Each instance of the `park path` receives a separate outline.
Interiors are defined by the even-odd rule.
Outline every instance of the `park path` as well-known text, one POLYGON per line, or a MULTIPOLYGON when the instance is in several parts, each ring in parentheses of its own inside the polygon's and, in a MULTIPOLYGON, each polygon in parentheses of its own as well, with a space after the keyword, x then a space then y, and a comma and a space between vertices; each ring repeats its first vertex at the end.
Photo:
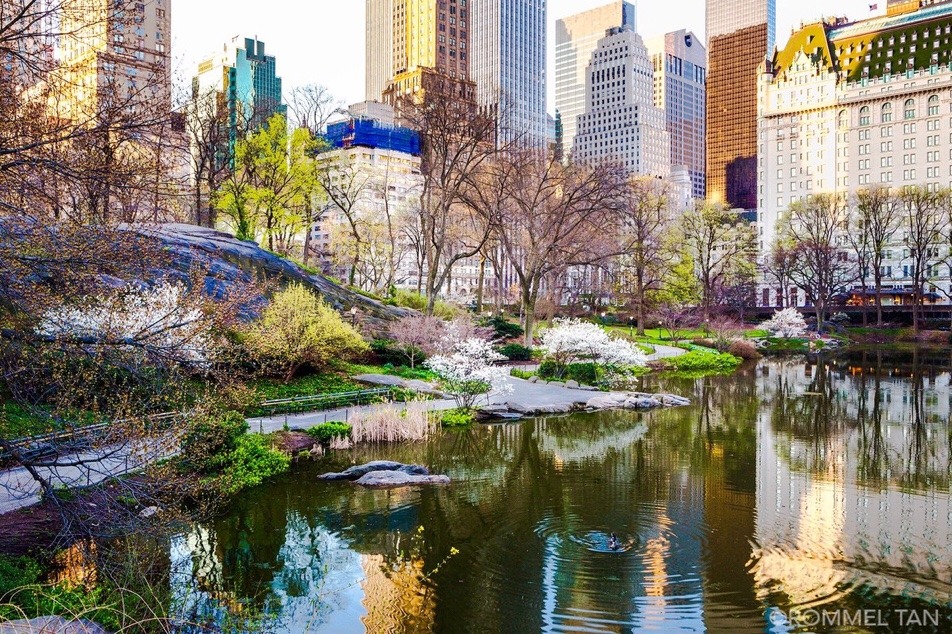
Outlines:
POLYGON ((657 344, 642 344, 654 348, 654 353, 648 355, 648 361, 655 361, 663 359, 678 357, 687 353, 687 351, 681 348, 657 344))

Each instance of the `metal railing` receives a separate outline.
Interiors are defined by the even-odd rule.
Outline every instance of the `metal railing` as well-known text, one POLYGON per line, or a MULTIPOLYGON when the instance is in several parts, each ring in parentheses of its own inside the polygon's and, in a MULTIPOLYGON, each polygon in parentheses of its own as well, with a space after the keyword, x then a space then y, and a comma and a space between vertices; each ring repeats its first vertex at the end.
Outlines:
POLYGON ((328 394, 311 395, 289 398, 268 400, 259 404, 258 409, 264 416, 273 416, 277 414, 307 411, 316 411, 365 403, 376 402, 394 394, 394 387, 377 388, 328 394))

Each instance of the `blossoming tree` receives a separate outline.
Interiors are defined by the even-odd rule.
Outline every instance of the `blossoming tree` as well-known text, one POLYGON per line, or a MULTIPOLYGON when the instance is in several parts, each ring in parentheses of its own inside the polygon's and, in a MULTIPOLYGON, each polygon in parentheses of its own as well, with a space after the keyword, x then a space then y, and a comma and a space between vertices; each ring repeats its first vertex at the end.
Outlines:
POLYGON ((549 359, 555 362, 558 376, 563 376, 569 365, 576 363, 591 363, 612 368, 637 367, 646 365, 647 357, 642 351, 629 341, 611 336, 596 324, 575 319, 561 319, 555 321, 555 326, 543 332, 541 339, 541 348, 549 359))
POLYGON ((508 379, 508 369, 493 365, 497 361, 504 360, 503 356, 494 351, 490 342, 477 338, 469 338, 457 343, 452 353, 433 356, 424 364, 441 377, 443 390, 453 396, 460 408, 471 409, 480 396, 494 392, 505 392, 511 389, 508 379))
POLYGON ((797 309, 793 308, 788 308, 776 312, 771 319, 763 323, 762 327, 776 337, 788 339, 797 337, 801 337, 807 332, 807 325, 803 317, 797 309))

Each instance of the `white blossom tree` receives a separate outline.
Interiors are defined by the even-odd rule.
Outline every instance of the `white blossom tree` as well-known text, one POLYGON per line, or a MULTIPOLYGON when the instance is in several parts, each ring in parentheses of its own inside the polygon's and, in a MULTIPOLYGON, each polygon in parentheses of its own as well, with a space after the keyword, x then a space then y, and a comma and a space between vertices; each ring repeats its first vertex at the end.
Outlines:
POLYGON ((162 364, 173 363, 183 365, 204 366, 208 363, 212 345, 208 330, 213 326, 198 305, 188 300, 181 286, 167 282, 152 288, 127 287, 122 291, 105 297, 89 297, 80 305, 67 305, 51 308, 42 317, 36 328, 36 334, 53 339, 69 339, 79 343, 88 342, 97 346, 107 342, 120 351, 141 353, 162 364))
POLYGON ((424 364, 441 377, 443 390, 453 396, 460 408, 471 409, 480 396, 494 392, 505 392, 511 389, 508 379, 508 369, 492 364, 505 358, 493 350, 490 342, 477 338, 469 338, 458 343, 451 354, 433 356, 424 364))
POLYGON ((803 336, 807 330, 807 325, 803 317, 797 309, 793 308, 788 308, 776 312, 771 319, 763 323, 762 327, 776 337, 788 339, 803 336))
POLYGON ((575 319, 559 319, 553 328, 545 330, 541 337, 541 348, 547 356, 556 363, 559 377, 563 374, 570 364, 583 362, 615 368, 647 365, 647 357, 642 351, 629 341, 611 336, 596 324, 575 319))

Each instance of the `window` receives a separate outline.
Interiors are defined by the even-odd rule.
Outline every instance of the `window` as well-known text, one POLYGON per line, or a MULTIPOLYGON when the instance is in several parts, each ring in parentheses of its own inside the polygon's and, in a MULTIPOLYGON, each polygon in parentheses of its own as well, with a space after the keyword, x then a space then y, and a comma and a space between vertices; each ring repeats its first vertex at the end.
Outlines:
POLYGON ((914 119, 916 115, 916 111, 915 102, 912 98, 905 101, 904 108, 904 119, 909 120, 914 119))
POLYGON ((881 111, 881 123, 887 123, 892 121, 892 107, 891 103, 887 103, 882 106, 881 111))
POLYGON ((927 106, 928 116, 937 116, 939 113, 939 99, 938 95, 933 95, 929 97, 927 106))
POLYGON ((870 108, 867 106, 863 106, 860 110, 859 121, 860 126, 866 126, 870 125, 870 108))

